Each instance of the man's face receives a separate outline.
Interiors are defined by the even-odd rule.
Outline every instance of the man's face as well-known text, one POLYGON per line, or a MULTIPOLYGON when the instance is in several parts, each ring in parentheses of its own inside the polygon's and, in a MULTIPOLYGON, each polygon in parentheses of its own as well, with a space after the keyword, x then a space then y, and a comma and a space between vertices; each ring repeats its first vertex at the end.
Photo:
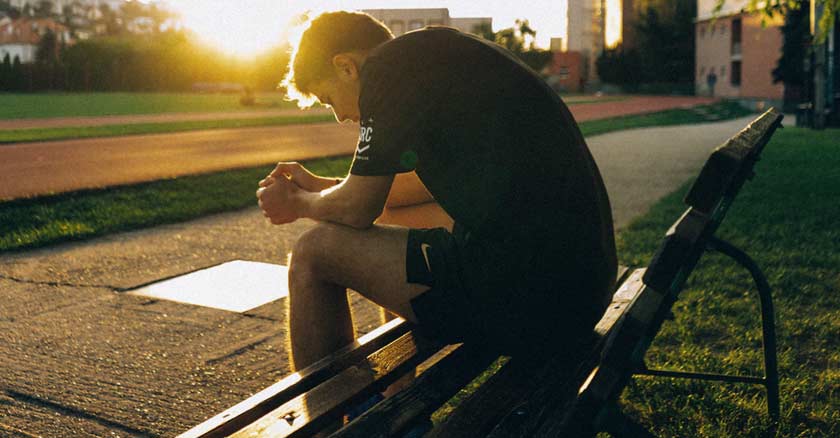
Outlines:
POLYGON ((348 120, 358 123, 360 119, 359 98, 359 85, 358 81, 353 82, 343 81, 336 77, 319 81, 311 86, 311 90, 320 103, 331 107, 338 122, 342 123, 348 120))

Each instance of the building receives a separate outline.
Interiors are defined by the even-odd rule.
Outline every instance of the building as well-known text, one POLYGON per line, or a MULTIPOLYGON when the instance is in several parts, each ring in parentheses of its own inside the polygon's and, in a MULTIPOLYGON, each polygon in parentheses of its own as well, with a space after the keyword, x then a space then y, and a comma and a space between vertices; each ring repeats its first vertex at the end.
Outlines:
POLYGON ((783 40, 780 28, 784 20, 780 15, 770 18, 758 14, 742 12, 749 0, 727 0, 718 15, 714 14, 716 0, 699 0, 695 29, 696 62, 695 91, 699 95, 733 98, 752 105, 772 105, 781 106, 784 92, 783 83, 774 84, 772 74, 781 54, 783 40))
POLYGON ((477 26, 488 26, 492 28, 492 17, 450 17, 448 8, 427 8, 423 9, 367 9, 362 11, 385 23, 396 37, 410 31, 433 25, 454 27, 464 32, 473 33, 477 26))
POLYGON ((8 55, 12 61, 18 57, 21 63, 31 63, 35 61, 39 42, 48 31, 52 31, 61 43, 68 44, 73 43, 67 28, 51 19, 40 19, 22 18, 17 20, 9 21, 0 26, 0 62, 8 55))
POLYGON ((589 87, 596 87, 599 82, 595 65, 597 59, 605 49, 610 49, 621 45, 625 48, 633 47, 636 43, 636 39, 634 30, 636 17, 640 9, 645 5, 645 1, 633 0, 583 0, 568 2, 567 17, 567 31, 563 51, 571 52, 580 54, 570 57, 560 57, 564 63, 569 62, 574 59, 580 59, 581 65, 577 69, 581 76, 581 83, 589 87))

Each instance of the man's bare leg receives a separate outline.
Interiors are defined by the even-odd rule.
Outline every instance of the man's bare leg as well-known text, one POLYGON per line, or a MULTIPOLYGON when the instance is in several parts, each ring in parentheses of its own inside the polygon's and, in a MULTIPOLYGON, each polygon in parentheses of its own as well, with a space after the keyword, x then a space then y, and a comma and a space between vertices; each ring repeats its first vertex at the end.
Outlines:
POLYGON ((302 235, 293 250, 289 273, 290 305, 290 333, 294 368, 298 371, 353 341, 353 327, 345 288, 350 288, 409 321, 418 322, 410 305, 410 300, 427 290, 427 286, 408 283, 406 277, 406 252, 408 229, 399 227, 374 226, 366 230, 357 230, 346 226, 322 223, 317 225, 302 235))

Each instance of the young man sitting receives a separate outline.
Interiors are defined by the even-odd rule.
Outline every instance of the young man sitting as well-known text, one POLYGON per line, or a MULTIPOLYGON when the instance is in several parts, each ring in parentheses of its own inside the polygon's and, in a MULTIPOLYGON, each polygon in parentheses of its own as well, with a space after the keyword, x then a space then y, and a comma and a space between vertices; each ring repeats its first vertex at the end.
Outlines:
POLYGON ((285 224, 305 217, 320 223, 302 235, 293 248, 289 274, 291 347, 294 367, 299 370, 354 340, 346 289, 350 288, 415 324, 426 335, 444 342, 478 342, 505 354, 536 354, 570 347, 589 335, 608 304, 617 269, 611 212, 602 179, 574 119, 561 99, 528 67, 502 47, 450 28, 430 27, 394 38, 384 25, 364 13, 332 12, 312 18, 293 53, 291 68, 285 82, 290 95, 304 105, 317 101, 332 108, 337 120, 360 123, 360 135, 350 173, 342 181, 315 176, 296 163, 282 163, 259 185, 259 204, 273 224, 285 224), (439 223, 454 218, 454 227, 423 229, 375 224, 390 196, 389 205, 394 207, 436 201, 447 215, 438 213, 439 223))

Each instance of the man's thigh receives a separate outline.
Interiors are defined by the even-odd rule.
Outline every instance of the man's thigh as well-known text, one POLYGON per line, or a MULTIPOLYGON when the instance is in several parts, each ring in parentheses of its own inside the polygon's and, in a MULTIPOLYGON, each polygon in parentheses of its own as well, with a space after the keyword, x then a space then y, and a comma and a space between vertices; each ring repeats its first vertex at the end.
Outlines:
POLYGON ((292 255, 291 266, 294 271, 296 254, 303 255, 319 280, 353 289, 372 301, 412 322, 417 323, 417 318, 412 309, 410 301, 430 288, 426 285, 408 283, 406 275, 406 251, 409 228, 375 225, 368 229, 360 230, 340 225, 323 223, 317 225, 305 233, 297 243, 292 255))

